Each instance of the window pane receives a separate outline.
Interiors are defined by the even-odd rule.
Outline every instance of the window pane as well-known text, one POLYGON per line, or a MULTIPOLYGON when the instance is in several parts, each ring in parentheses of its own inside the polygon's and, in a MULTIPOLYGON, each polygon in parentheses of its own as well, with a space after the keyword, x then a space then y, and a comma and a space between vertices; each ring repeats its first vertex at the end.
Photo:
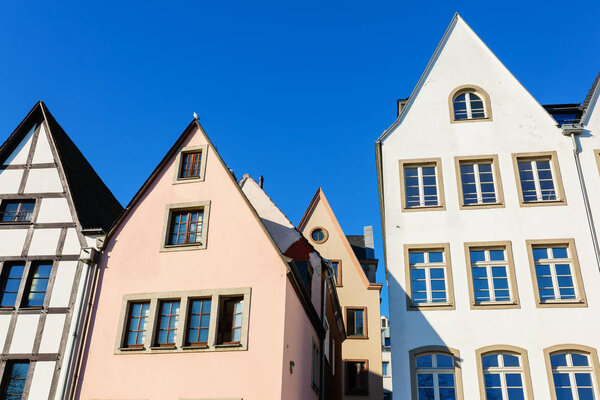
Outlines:
POLYGON ((440 368, 453 368, 453 358, 454 357, 437 354, 436 356, 437 360, 437 367, 440 368))
POLYGON ((416 364, 417 368, 427 368, 432 367, 432 357, 431 353, 426 355, 418 356, 416 359, 416 364))
POLYGON ((437 252, 429 252, 429 262, 432 263, 442 263, 443 261, 443 252, 439 251, 437 252))
POLYGON ((588 356, 580 354, 573 353, 571 354, 573 366, 589 366, 588 356))
POLYGON ((504 254, 504 250, 490 250, 490 260, 495 261, 504 261, 505 259, 504 254))
POLYGON ((410 264, 424 263, 424 253, 422 252, 415 252, 411 251, 409 254, 409 260, 410 264))
POLYGON ((485 369, 492 367, 498 367, 498 357, 497 353, 492 355, 484 356, 482 358, 482 367, 485 369))

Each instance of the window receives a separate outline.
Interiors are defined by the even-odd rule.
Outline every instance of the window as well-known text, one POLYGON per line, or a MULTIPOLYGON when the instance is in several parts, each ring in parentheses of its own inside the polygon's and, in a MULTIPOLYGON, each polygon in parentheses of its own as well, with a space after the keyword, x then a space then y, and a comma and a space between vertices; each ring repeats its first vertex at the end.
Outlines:
POLYGON ((498 166, 498 160, 496 155, 490 156, 464 157, 455 157, 457 176, 461 177, 458 183, 458 190, 462 200, 459 204, 461 209, 478 208, 486 208, 502 206, 503 198, 502 188, 498 166))
POLYGON ((306 289, 308 293, 309 299, 312 295, 312 280, 314 271, 312 267, 308 261, 296 261, 295 264, 302 283, 306 289))
POLYGON ((453 308, 453 297, 448 244, 435 244, 433 245, 419 246, 405 245, 405 258, 406 274, 409 299, 409 309, 420 309, 453 308))
POLYGON ((201 146, 193 146, 184 148, 178 153, 174 163, 175 167, 175 172, 173 182, 175 184, 180 184, 200 181, 204 181, 206 166, 206 162, 208 146, 206 144, 201 146))
POLYGON ((188 336, 187 340, 189 345, 194 346, 206 346, 208 342, 209 327, 210 323, 211 303, 212 305, 211 299, 193 299, 190 303, 190 311, 188 329, 188 336))
POLYGON ((513 154, 513 158, 520 197, 521 206, 543 205, 549 203, 566 204, 557 159, 556 152, 541 153, 513 154))
POLYGON ((462 86, 454 90, 449 97, 451 123, 481 120, 491 120, 491 110, 489 97, 485 91, 481 88, 473 85, 462 86))
POLYGON ((222 301, 219 319, 218 338, 216 343, 224 345, 231 344, 239 344, 241 340, 243 306, 243 297, 236 297, 234 298, 227 298, 222 301))
POLYGON ((402 207, 404 211, 415 210, 444 209, 444 200, 443 185, 441 173, 441 163, 440 159, 425 159, 423 160, 412 160, 400 161, 402 197, 402 207))
POLYGON ((585 306, 585 297, 573 239, 567 240, 533 241, 527 241, 532 270, 538 306, 558 306, 563 303, 574 305, 585 306))
POLYGON ((345 360, 346 370, 346 395, 368 395, 368 378, 369 374, 368 369, 368 360, 345 360))
POLYGON ((150 304, 149 302, 139 302, 130 304, 126 342, 126 347, 133 348, 143 348, 145 343, 146 336, 147 322, 149 314, 150 304))
POLYGON ((384 346, 387 347, 391 347, 391 341, 390 337, 385 337, 384 342, 384 346))
POLYGON ((418 400, 428 400, 432 399, 439 400, 454 400, 458 397, 455 372, 455 360, 453 354, 435 352, 417 355, 414 359, 415 369, 414 373, 415 377, 414 381, 418 400))
POLYGON ((313 340, 312 345, 312 355, 311 378, 311 385, 314 390, 318 393, 319 387, 320 373, 320 369, 319 350, 315 342, 313 340))
POLYGON ((533 399, 527 355, 525 350, 511 346, 490 346, 477 351, 477 360, 479 372, 480 390, 482 399, 493 400, 533 399))
POLYGON ((14 307, 25 268, 25 263, 10 263, 6 262, 3 267, 1 281, 2 289, 0 301, 0 307, 14 307))
POLYGON ((385 377, 389 376, 389 362, 382 362, 382 375, 385 377))
POLYGON ((366 307, 360 308, 346 308, 346 329, 348 338, 367 338, 366 315, 366 307))
POLYGON ((2 395, 2 399, 9 400, 18 400, 22 399, 29 369, 29 361, 9 361, 6 363, 1 391, 2 395))
POLYGON ((33 217, 33 213, 35 205, 35 200, 3 200, 0 209, 0 222, 31 222, 33 217))
POLYGON ((511 247, 510 242, 479 242, 477 243, 465 243, 465 251, 468 264, 467 269, 468 273, 471 305, 471 309, 480 309, 493 307, 498 308, 517 308, 519 304, 511 247))
POLYGON ((175 346, 179 317, 180 301, 162 301, 160 304, 160 316, 157 334, 157 344, 161 347, 173 347, 175 346))
POLYGON ((207 223, 209 215, 210 201, 173 204, 166 205, 163 233, 164 241, 160 251, 181 251, 207 248, 207 223))
POLYGON ((585 346, 571 345, 566 346, 555 346, 544 351, 545 355, 546 363, 549 373, 549 378, 551 390, 552 400, 572 399, 577 400, 597 399, 599 394, 598 389, 598 360, 596 350, 585 346))
POLYGON ((323 243, 328 239, 328 232, 325 228, 317 227, 311 230, 310 236, 313 242, 318 243, 318 244, 323 243))
POLYGON ((331 260, 331 267, 334 273, 334 277, 335 285, 338 286, 342 286, 342 277, 341 260, 331 260))
POLYGON ((48 284, 52 269, 52 262, 42 262, 38 263, 32 264, 31 268, 30 277, 23 298, 23 307, 39 307, 43 306, 48 284))

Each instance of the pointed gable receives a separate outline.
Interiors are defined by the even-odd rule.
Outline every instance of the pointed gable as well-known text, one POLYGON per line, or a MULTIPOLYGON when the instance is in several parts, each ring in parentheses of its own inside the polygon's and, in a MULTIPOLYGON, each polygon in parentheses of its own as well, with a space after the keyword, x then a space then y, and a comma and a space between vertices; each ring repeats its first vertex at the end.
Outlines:
POLYGON ((582 104, 582 106, 584 113, 581 119, 581 124, 588 126, 592 130, 596 132, 600 130, 600 73, 598 73, 594 82, 582 104))

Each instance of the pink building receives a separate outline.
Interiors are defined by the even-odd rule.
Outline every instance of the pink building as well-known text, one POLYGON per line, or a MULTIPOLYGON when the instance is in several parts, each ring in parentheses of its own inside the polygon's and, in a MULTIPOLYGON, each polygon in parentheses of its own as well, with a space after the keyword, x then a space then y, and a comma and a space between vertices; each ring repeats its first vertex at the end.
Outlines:
POLYGON ((247 400, 284 399, 316 400, 329 382, 335 382, 335 363, 341 363, 340 350, 345 333, 334 287, 324 280, 328 265, 292 226, 279 226, 269 213, 281 212, 274 206, 265 207, 255 187, 254 206, 242 190, 197 121, 193 120, 138 192, 106 239, 100 263, 100 274, 76 393, 80 399, 241 399, 247 400), (324 284, 326 295, 328 323, 321 320, 324 284), (324 381, 319 371, 322 357, 325 361, 324 381), (287 243, 295 231, 297 239, 287 243), (269 216, 259 215, 258 208, 269 216))

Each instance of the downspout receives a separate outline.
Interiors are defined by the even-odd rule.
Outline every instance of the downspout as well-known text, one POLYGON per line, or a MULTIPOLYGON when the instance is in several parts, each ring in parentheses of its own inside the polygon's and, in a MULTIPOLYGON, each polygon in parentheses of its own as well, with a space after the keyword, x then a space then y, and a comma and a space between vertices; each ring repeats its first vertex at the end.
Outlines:
POLYGON ((562 134, 571 137, 573 146, 573 152, 584 202, 589 228, 595 253, 597 265, 600 272, 600 249, 593 219, 587 190, 583 175, 576 136, 581 134, 583 130, 583 125, 580 124, 562 125, 562 134))
MULTIPOLYGON (((325 400, 325 369, 324 371, 325 363, 325 353, 324 348, 326 335, 320 340, 321 346, 320 375, 320 400, 325 400)), ((321 318, 323 327, 326 333, 326 328, 325 324, 326 318, 326 304, 327 286, 327 282, 334 277, 334 271, 327 264, 327 269, 331 273, 323 280, 322 305, 322 311, 321 318)))

